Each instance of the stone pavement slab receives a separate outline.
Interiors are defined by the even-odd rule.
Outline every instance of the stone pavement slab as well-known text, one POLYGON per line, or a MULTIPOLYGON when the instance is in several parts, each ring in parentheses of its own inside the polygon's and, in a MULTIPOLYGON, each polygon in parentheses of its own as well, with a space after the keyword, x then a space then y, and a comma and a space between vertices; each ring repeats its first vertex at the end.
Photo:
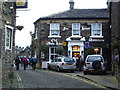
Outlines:
POLYGON ((79 74, 77 71, 76 75, 82 77, 87 78, 85 79, 89 79, 97 83, 98 84, 102 85, 106 87, 108 87, 114 89, 118 89, 119 90, 118 85, 118 81, 113 75, 109 73, 105 75, 93 74, 88 75, 84 75, 83 72, 79 72, 79 74))

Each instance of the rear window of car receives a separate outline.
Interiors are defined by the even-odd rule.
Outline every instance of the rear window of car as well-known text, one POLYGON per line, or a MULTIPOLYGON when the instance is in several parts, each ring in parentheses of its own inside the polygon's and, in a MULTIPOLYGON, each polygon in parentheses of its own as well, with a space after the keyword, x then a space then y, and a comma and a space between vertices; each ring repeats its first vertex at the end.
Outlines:
POLYGON ((103 58, 100 56, 89 56, 87 60, 87 62, 90 62, 99 61, 103 62, 103 58))
POLYGON ((72 58, 65 58, 64 61, 67 62, 74 62, 76 61, 72 58))

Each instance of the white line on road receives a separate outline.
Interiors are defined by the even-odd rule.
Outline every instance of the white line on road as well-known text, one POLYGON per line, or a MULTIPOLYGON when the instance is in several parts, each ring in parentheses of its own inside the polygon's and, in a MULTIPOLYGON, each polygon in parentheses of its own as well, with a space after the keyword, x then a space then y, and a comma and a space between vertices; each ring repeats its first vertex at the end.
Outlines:
POLYGON ((20 83, 22 81, 19 75, 18 74, 17 72, 17 79, 20 83))

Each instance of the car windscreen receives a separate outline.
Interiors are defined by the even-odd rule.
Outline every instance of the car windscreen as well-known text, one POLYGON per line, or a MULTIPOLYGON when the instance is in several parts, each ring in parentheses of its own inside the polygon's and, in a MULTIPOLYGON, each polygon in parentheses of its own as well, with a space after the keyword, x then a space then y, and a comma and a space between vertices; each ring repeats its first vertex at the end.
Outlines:
POLYGON ((98 61, 103 62, 103 58, 100 56, 89 56, 87 60, 87 62, 91 62, 98 61))
POLYGON ((67 62, 74 62, 76 61, 72 58, 65 58, 64 61, 67 62))

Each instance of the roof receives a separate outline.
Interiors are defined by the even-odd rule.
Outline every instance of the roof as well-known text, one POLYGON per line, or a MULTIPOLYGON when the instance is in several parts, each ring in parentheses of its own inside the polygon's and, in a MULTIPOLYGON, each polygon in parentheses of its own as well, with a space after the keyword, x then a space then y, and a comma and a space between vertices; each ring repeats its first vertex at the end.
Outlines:
POLYGON ((55 19, 98 19, 105 18, 109 18, 109 11, 106 7, 106 9, 72 9, 62 12, 55 14, 50 15, 45 17, 42 17, 35 21, 34 23, 35 23, 40 20, 44 20, 55 19))

